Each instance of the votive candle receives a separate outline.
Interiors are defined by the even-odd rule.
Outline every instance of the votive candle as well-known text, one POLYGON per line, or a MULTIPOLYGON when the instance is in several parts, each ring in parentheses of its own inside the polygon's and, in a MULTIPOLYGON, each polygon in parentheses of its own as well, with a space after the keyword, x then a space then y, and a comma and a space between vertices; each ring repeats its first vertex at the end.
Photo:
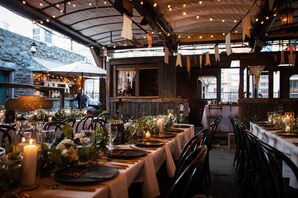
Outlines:
POLYGON ((48 117, 48 122, 52 122, 52 117, 50 117, 52 116, 48 117))
POLYGON ((18 147, 21 152, 23 152, 24 146, 27 145, 25 137, 22 137, 21 141, 22 142, 18 143, 18 147))
POLYGON ((145 134, 145 138, 148 139, 152 136, 151 135, 149 131, 148 130, 145 134))
POLYGON ((32 143, 34 142, 32 141, 34 140, 30 139, 29 144, 25 146, 24 145, 23 160, 23 174, 22 183, 24 187, 28 187, 33 186, 35 185, 36 177, 37 159, 37 155, 38 147, 32 143))

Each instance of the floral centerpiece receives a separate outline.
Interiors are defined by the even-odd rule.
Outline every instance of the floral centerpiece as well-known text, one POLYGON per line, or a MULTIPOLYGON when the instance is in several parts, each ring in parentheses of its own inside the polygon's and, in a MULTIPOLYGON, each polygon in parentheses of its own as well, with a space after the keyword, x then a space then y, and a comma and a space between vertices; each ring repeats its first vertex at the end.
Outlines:
POLYGON ((137 122, 138 126, 142 128, 143 128, 144 131, 150 131, 152 133, 158 133, 157 122, 157 118, 153 116, 147 116, 140 118, 137 122))

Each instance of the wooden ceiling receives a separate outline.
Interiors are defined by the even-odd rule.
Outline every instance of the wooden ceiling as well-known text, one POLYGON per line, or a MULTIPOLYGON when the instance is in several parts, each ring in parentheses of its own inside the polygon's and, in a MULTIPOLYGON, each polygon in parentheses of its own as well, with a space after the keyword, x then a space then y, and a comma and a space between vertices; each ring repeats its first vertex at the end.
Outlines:
POLYGON ((206 42, 213 43, 224 42, 226 33, 231 32, 233 41, 241 41, 242 37, 242 27, 241 22, 244 16, 249 14, 253 23, 252 32, 254 36, 263 38, 273 35, 277 38, 279 36, 285 36, 290 33, 292 37, 297 38, 297 30, 292 27, 291 31, 281 28, 278 15, 285 6, 290 5, 294 12, 294 27, 297 27, 297 1, 293 0, 182 0, 129 0, 133 8, 132 26, 133 32, 133 40, 127 40, 121 37, 122 23, 122 11, 115 7, 115 0, 28 0, 24 1, 20 0, 0 1, 0 4, 34 21, 66 35, 81 43, 98 48, 104 47, 145 47, 147 42, 146 34, 149 33, 153 34, 153 45, 165 45, 172 46, 179 44, 206 43, 206 42), (148 25, 139 25, 144 17, 148 20, 148 25))

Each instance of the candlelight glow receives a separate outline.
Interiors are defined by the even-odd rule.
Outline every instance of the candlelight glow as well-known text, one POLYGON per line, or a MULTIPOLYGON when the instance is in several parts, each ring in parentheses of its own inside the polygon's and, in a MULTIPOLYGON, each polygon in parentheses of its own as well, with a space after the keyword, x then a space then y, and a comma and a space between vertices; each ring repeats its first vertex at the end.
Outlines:
POLYGON ((25 143, 26 139, 25 141, 25 137, 22 137, 22 138, 21 142, 24 143, 25 143))
POLYGON ((30 139, 29 142, 30 145, 34 144, 33 143, 33 139, 30 139))

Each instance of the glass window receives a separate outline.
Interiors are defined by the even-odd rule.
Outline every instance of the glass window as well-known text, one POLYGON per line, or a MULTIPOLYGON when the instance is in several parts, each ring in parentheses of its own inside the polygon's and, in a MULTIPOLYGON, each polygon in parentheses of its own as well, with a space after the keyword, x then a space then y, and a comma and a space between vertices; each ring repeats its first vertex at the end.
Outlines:
POLYGON ((34 28, 33 31, 33 40, 37 40, 40 41, 40 28, 34 28))
POLYGON ((117 76, 117 96, 135 96, 135 83, 136 71, 125 71, 119 70, 117 76))
POLYGON ((222 102, 226 102, 230 101, 235 102, 238 100, 239 96, 238 92, 239 88, 240 77, 239 74, 239 68, 234 68, 232 69, 222 69, 221 72, 221 76, 226 78, 222 78, 221 87, 222 88, 221 95, 221 100, 222 102))
POLYGON ((289 80, 290 81, 290 85, 289 98, 298 98, 298 75, 292 75, 289 80))
POLYGON ((197 91, 199 92, 201 96, 200 98, 205 99, 216 99, 217 97, 217 80, 215 76, 200 76, 202 77, 198 77, 199 90, 197 91))
POLYGON ((274 72, 273 75, 273 98, 279 98, 280 96, 280 71, 276 71, 278 72, 274 72))
POLYGON ((51 44, 52 44, 52 32, 46 30, 45 33, 45 42, 51 44))
POLYGON ((260 77, 259 85, 258 90, 258 97, 261 98, 268 98, 269 96, 269 83, 268 74, 262 74, 260 77))

